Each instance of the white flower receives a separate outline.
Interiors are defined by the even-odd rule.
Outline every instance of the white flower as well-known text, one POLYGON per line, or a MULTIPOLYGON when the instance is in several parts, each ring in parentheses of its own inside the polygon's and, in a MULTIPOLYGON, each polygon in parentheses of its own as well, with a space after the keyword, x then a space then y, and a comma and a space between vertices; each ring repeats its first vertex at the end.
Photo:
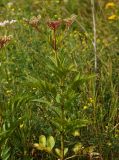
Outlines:
POLYGON ((3 21, 5 22, 0 22, 0 26, 2 26, 2 27, 10 23, 9 22, 8 20, 3 21))
POLYGON ((64 3, 68 3, 68 0, 64 0, 64 3))
POLYGON ((12 2, 8 2, 7 5, 9 8, 14 4, 12 2))
POLYGON ((11 23, 16 23, 18 21, 16 20, 12 20, 8 23, 13 24, 11 23))
POLYGON ((0 22, 0 26, 3 27, 9 24, 13 24, 13 23, 17 22, 17 20, 13 20, 9 21, 10 20, 6 20, 2 22, 0 22))

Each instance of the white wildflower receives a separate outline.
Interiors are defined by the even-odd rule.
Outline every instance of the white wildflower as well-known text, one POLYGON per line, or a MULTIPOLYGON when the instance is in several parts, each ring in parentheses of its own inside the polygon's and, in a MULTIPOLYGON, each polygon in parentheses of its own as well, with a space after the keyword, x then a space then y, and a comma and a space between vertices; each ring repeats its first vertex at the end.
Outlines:
POLYGON ((7 5, 9 8, 13 5, 13 2, 8 2, 7 5))
POLYGON ((68 0, 64 0, 64 3, 68 3, 68 0))
POLYGON ((13 24, 11 23, 16 23, 18 21, 16 20, 12 20, 8 23, 13 24))
POLYGON ((17 20, 13 20, 9 21, 10 20, 6 20, 2 22, 0 22, 0 26, 3 27, 7 25, 12 24, 17 22, 17 20))

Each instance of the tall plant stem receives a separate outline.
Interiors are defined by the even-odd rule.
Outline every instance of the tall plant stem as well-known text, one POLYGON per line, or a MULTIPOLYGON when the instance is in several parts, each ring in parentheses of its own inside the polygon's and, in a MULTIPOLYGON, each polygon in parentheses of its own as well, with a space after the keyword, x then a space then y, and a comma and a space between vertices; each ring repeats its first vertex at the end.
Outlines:
POLYGON ((95 11, 95 5, 94 1, 96 0, 91 0, 92 16, 93 20, 93 38, 94 36, 93 41, 94 53, 95 59, 95 61, 94 64, 95 62, 94 67, 95 73, 97 73, 97 50, 96 37, 96 24, 95 11))
POLYGON ((54 28, 53 33, 53 47, 55 54, 55 58, 57 61, 57 50, 56 37, 56 30, 54 28))
POLYGON ((61 116, 62 120, 62 125, 61 128, 62 126, 61 135, 61 160, 64 160, 64 106, 62 104, 61 108, 62 118, 61 116))
MULTIPOLYGON (((94 96, 96 97, 97 93, 97 74, 98 72, 97 67, 98 69, 97 64, 97 50, 96 35, 96 24, 95 9, 95 0, 91 0, 92 15, 93 25, 93 41, 94 55, 95 59, 94 57, 94 69, 96 76, 94 84, 94 96)), ((96 123, 96 107, 95 109, 96 105, 96 99, 95 100, 94 111, 94 115, 95 121, 96 123)))
POLYGON ((53 49, 56 51, 57 50, 56 45, 56 30, 54 28, 53 33, 53 49))
POLYGON ((97 93, 98 87, 97 89, 98 85, 98 81, 97 76, 98 72, 98 68, 97 64, 98 66, 97 62, 98 64, 97 60, 98 62, 97 55, 97 50, 96 35, 96 24, 95 9, 95 0, 91 0, 92 15, 93 27, 93 41, 94 55, 94 71, 96 75, 96 77, 94 83, 94 91, 95 101, 93 114, 94 116, 94 123, 96 135, 97 135, 97 131, 96 120, 96 111, 97 97, 96 99, 97 95, 97 93))

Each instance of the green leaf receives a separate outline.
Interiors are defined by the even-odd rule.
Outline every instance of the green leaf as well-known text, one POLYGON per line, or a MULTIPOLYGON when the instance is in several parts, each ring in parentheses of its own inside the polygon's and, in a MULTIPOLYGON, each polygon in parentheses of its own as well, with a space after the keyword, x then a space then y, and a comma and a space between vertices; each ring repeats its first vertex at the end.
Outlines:
MULTIPOLYGON (((55 151, 58 156, 61 157, 61 150, 57 148, 55 148, 55 151)), ((64 156, 67 154, 68 150, 68 148, 64 148, 64 156)))
POLYGON ((45 147, 44 150, 45 151, 49 153, 53 152, 51 151, 53 150, 49 147, 45 147))
POLYGON ((39 144, 43 146, 44 147, 46 147, 46 137, 43 135, 42 134, 39 138, 39 144))
POLYGON ((59 103, 60 103, 60 101, 61 97, 58 93, 56 97, 56 102, 59 103))
POLYGON ((10 156, 10 147, 8 147, 4 145, 4 146, 1 147, 2 151, 1 152, 1 156, 2 160, 8 160, 10 156))
POLYGON ((58 156, 61 157, 61 150, 57 148, 55 148, 55 151, 58 156))
POLYGON ((64 148, 64 156, 67 154, 68 150, 68 148, 64 148))
POLYGON ((92 153, 94 152, 95 146, 90 146, 88 147, 87 147, 83 150, 83 154, 87 154, 92 153))
POLYGON ((79 130, 76 130, 71 134, 75 137, 79 137, 80 135, 80 134, 79 130))
POLYGON ((48 147, 52 150, 55 144, 55 141, 53 136, 49 136, 47 139, 47 147, 48 147))
POLYGON ((43 149, 44 151, 44 146, 41 144, 35 143, 34 146, 35 148, 42 151, 43 149))
POLYGON ((49 102, 46 100, 42 98, 40 99, 35 99, 31 101, 36 102, 46 104, 49 106, 51 105, 50 102, 49 102))
POLYGON ((83 146, 82 145, 81 143, 77 143, 77 145, 76 143, 73 149, 74 153, 77 154, 81 151, 83 146))

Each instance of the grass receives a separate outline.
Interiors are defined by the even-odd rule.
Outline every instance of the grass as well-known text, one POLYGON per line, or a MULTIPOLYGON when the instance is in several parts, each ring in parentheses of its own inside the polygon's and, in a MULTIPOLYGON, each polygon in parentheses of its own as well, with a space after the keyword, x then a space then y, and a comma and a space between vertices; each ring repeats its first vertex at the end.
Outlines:
POLYGON ((119 95, 119 54, 118 50, 119 36, 118 30, 119 22, 119 11, 118 7, 119 3, 116 1, 112 1, 113 5, 103 1, 95 1, 94 8, 91 5, 91 1, 71 0, 66 1, 50 0, 41 1, 33 0, 28 0, 12 1, 2 0, 0 3, 0 21, 16 19, 17 22, 0 28, 0 37, 12 35, 11 39, 5 46, 0 48, 0 138, 0 158, 3 160, 23 160, 36 160, 40 159, 45 160, 56 159, 60 158, 61 160, 72 159, 82 160, 87 159, 96 159, 96 157, 101 160, 117 160, 119 155, 119 122, 118 109, 119 103, 118 99, 119 95), (58 20, 64 20, 62 25, 57 28, 55 35, 56 41, 54 41, 53 33, 53 29, 47 26, 47 22, 53 20, 58 20), (69 28, 67 28, 64 21, 73 14, 77 15, 75 20, 69 28), (41 15, 40 22, 35 27, 31 24, 30 20, 32 21, 31 17, 41 15), (53 136, 54 140, 50 140, 45 144, 45 137, 53 136), (39 136, 44 138, 39 141, 39 136), (27 18, 27 23, 23 20, 27 18), (97 60, 97 66, 94 64, 97 60), (37 148, 34 144, 38 144, 37 148), (113 15, 117 15, 110 18, 113 15))

